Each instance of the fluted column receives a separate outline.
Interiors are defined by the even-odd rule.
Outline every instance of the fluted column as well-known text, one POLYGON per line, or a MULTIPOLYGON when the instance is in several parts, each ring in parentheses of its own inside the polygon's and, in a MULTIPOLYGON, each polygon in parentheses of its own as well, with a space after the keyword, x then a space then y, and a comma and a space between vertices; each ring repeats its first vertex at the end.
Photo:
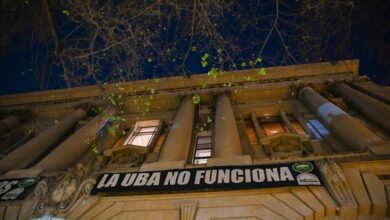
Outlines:
POLYGON ((11 115, 0 121, 0 134, 2 134, 8 131, 12 130, 21 124, 18 118, 12 115, 11 115))
POLYGON ((96 116, 92 119, 85 125, 79 129, 73 134, 69 137, 57 147, 49 154, 37 164, 34 166, 38 168, 43 168, 47 170, 61 170, 66 169, 71 166, 78 162, 87 150, 92 150, 88 142, 92 142, 97 136, 97 133, 102 126, 114 115, 116 115, 117 109, 113 107, 110 107, 103 112, 96 116))
POLYGON ((336 87, 336 93, 342 97, 347 103, 360 113, 366 117, 374 123, 385 130, 390 134, 390 105, 387 104, 378 100, 359 91, 352 88, 345 84, 341 84, 336 87))
POLYGON ((12 169, 19 169, 26 168, 32 165, 45 153, 50 150, 64 138, 76 124, 79 120, 83 119, 88 115, 84 109, 79 108, 73 112, 73 113, 62 120, 54 126, 47 129, 34 138, 29 141, 13 151, 0 161, 0 173, 6 172, 12 169))
POLYGON ((235 116, 232 107, 230 99, 226 94, 221 94, 217 96, 216 105, 215 126, 214 133, 215 135, 214 140, 215 140, 213 157, 218 158, 225 157, 229 157, 242 155, 241 145, 238 131, 235 116))
POLYGON ((362 124, 361 122, 354 118, 332 103, 320 95, 310 87, 305 87, 300 91, 299 96, 300 99, 336 137, 345 144, 346 144, 349 149, 353 150, 364 151, 367 147, 383 143, 383 140, 376 135, 362 124))
POLYGON ((191 98, 189 96, 183 100, 179 109, 176 115, 165 141, 158 161, 177 161, 186 160, 190 146, 194 120, 195 106, 191 98))

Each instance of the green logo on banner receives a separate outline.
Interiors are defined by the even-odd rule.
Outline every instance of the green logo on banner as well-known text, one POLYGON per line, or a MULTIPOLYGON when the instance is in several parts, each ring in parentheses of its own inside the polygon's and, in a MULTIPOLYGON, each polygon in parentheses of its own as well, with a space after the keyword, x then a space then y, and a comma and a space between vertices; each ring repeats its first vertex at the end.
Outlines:
POLYGON ((34 184, 34 183, 38 182, 40 178, 38 177, 32 177, 30 178, 26 178, 20 181, 18 185, 19 185, 19 187, 25 188, 29 186, 34 184))
POLYGON ((296 172, 300 173, 304 173, 311 172, 313 169, 313 165, 309 162, 298 162, 300 163, 296 163, 292 165, 292 169, 296 172))

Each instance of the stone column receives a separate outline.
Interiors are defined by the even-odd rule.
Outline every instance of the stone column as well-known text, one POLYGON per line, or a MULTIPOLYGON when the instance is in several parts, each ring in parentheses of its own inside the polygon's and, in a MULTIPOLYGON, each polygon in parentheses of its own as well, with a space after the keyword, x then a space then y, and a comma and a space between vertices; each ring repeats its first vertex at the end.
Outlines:
POLYGON ((93 151, 89 143, 96 139, 99 130, 112 116, 116 114, 117 109, 113 107, 110 107, 103 112, 96 116, 92 119, 85 125, 79 129, 69 137, 57 147, 49 154, 37 164, 34 166, 38 168, 43 168, 47 170, 63 170, 68 168, 77 163, 86 152, 88 150, 93 151))
POLYGON ((390 133, 390 105, 380 101, 357 90, 353 89, 345 84, 341 84, 336 87, 336 93, 344 99, 346 103, 373 122, 375 124, 382 128, 387 132, 390 133))
POLYGON ((186 97, 182 102, 178 111, 177 112, 174 120, 164 143, 162 150, 160 154, 159 161, 179 161, 186 160, 187 158, 191 142, 195 110, 195 105, 190 97, 186 97))
POLYGON ((213 157, 217 158, 238 156, 242 155, 242 150, 238 131, 235 116, 232 107, 230 99, 227 94, 221 94, 217 96, 216 104, 216 108, 214 136, 214 146, 213 157))
POLYGON ((20 169, 27 168, 35 163, 42 156, 49 151, 59 143, 71 130, 76 124, 79 120, 84 119, 87 115, 86 111, 80 108, 73 112, 73 113, 62 120, 54 126, 47 129, 26 143, 19 147, 13 151, 0 161, 0 173, 6 172, 13 169, 20 169))
POLYGON ((11 115, 4 119, 0 121, 0 134, 2 134, 8 131, 12 130, 21 124, 18 118, 14 116, 11 115))
POLYGON ((305 87, 300 91, 299 96, 300 100, 308 107, 329 130, 341 141, 346 144, 348 148, 352 150, 363 151, 367 149, 367 147, 375 145, 384 143, 385 142, 367 128, 359 121, 351 116, 329 101, 317 93, 316 91, 309 87, 305 87))
POLYGON ((4 134, 0 136, 0 152, 3 152, 3 150, 7 149, 20 140, 24 137, 24 133, 22 128, 20 127, 16 128, 11 131, 4 134))

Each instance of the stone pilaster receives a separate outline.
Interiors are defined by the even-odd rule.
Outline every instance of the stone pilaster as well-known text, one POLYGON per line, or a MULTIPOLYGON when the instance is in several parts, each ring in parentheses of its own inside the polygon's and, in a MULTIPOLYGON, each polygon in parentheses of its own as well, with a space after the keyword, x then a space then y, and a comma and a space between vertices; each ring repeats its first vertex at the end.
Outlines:
POLYGON ((237 125, 230 99, 226 94, 221 94, 217 96, 216 103, 215 127, 214 132, 215 137, 214 138, 215 142, 214 146, 213 157, 217 158, 224 157, 229 157, 242 155, 242 151, 241 146, 237 125))
POLYGON ((186 97, 182 102, 180 107, 171 126, 167 137, 165 141, 158 161, 177 161, 186 160, 187 158, 190 146, 193 127, 195 109, 195 105, 190 97, 186 97))
POLYGON ((310 87, 305 87, 300 91, 299 96, 300 99, 318 118, 339 140, 346 144, 348 148, 352 150, 363 151, 367 149, 368 147, 384 143, 384 141, 366 127, 359 121, 351 116, 335 105, 323 97, 310 87))
POLYGON ((9 116, 0 121, 0 134, 2 134, 6 132, 15 129, 18 125, 19 127, 20 123, 19 119, 15 116, 11 115, 12 116, 9 116))
POLYGON ((216 99, 215 127, 214 128, 214 142, 212 158, 208 159, 208 166, 231 165, 242 165, 251 164, 252 162, 250 155, 243 155, 242 147, 237 126, 237 124, 229 96, 226 94, 219 94, 216 99))
POLYGON ((47 170, 63 170, 68 168, 77 163, 88 150, 92 151, 91 147, 89 143, 96 139, 99 130, 112 116, 116 114, 117 110, 115 107, 110 107, 92 119, 86 124, 69 137, 37 164, 36 163, 35 167, 43 168, 47 170))
MULTIPOLYGON (((41 133, 37 136, 21 146, 9 154, 2 160, 0 160, 0 173, 3 173, 13 169, 20 169, 27 168, 35 163, 45 153, 50 150, 64 138, 76 124, 79 120, 83 119, 88 115, 84 109, 79 108, 71 114, 52 127, 49 128, 41 133)), ((58 161, 54 162, 57 163, 58 161)))
POLYGON ((387 104, 378 100, 359 91, 352 88, 345 84, 341 84, 336 87, 336 93, 342 97, 348 104, 360 113, 377 125, 385 130, 390 134, 390 105, 387 104))
POLYGON ((24 133, 22 128, 20 127, 17 128, 0 136, 0 153, 1 153, 16 143, 23 138, 25 134, 24 133))

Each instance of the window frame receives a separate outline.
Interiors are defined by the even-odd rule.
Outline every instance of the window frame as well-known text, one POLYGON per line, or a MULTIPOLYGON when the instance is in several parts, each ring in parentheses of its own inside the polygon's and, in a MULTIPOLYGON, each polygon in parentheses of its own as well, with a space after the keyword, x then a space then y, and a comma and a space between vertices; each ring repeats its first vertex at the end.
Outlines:
POLYGON ((200 135, 196 135, 195 141, 194 150, 192 161, 192 164, 197 165, 203 165, 207 164, 208 160, 208 159, 212 157, 213 151, 212 153, 213 145, 212 135, 211 133, 207 133, 207 134, 200 135), (208 156, 196 156, 198 151, 205 151, 203 150, 208 150, 210 155, 208 156), (203 139, 201 138, 208 138, 210 139, 209 143, 199 143, 199 139, 203 139), (199 163, 199 160, 206 160, 206 162, 204 163, 199 163), (202 147, 199 147, 200 146, 202 147))
MULTIPOLYGON (((265 137, 270 137, 274 135, 286 133, 290 133, 288 128, 287 126, 282 119, 278 116, 274 116, 270 117, 258 117, 258 121, 260 125, 261 129, 262 128, 265 135, 265 137), (283 132, 279 132, 274 134, 268 135, 267 134, 266 127, 265 129, 264 125, 273 125, 271 124, 279 125, 283 130, 283 132)), ((304 128, 298 120, 293 116, 289 117, 289 119, 292 126, 297 130, 298 134, 303 135, 308 135, 304 128), (297 128, 295 127, 297 124, 304 133, 298 132, 297 128)))
POLYGON ((133 129, 126 137, 122 145, 125 147, 132 147, 142 149, 151 150, 152 148, 156 143, 160 135, 162 128, 162 121, 160 120, 146 120, 144 121, 137 121, 133 129), (141 145, 137 145, 133 143, 136 138, 145 135, 145 134, 150 135, 151 135, 151 137, 148 141, 148 142, 145 146, 141 145), (151 128, 154 127, 154 131, 150 131, 142 132, 142 129, 147 128, 151 128))

